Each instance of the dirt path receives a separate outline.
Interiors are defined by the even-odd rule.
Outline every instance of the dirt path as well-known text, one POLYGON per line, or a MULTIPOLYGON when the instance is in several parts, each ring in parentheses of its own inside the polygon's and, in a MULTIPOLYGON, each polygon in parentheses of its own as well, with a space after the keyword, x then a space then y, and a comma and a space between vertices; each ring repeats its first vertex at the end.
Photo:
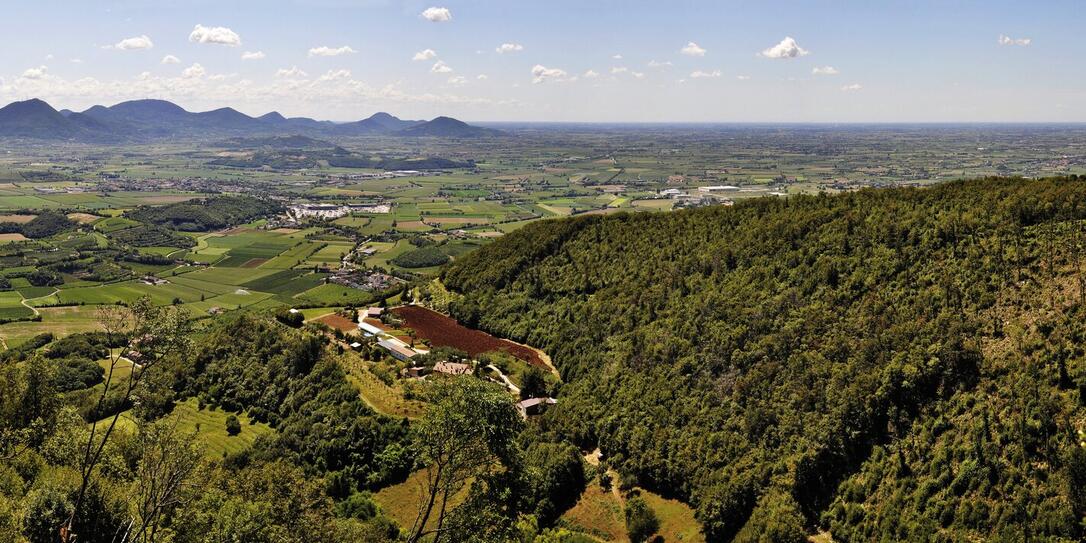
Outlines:
POLYGON ((520 395, 520 388, 513 383, 500 369, 493 365, 488 365, 487 368, 495 372, 508 388, 515 394, 520 395))

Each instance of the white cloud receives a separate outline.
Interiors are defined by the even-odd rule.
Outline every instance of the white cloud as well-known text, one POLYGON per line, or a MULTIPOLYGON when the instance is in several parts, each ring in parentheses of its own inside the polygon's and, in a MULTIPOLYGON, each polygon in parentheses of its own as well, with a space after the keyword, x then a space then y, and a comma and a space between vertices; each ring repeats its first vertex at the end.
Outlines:
POLYGON ((612 59, 617 60, 621 60, 623 59, 623 55, 619 54, 614 54, 612 57, 612 59))
POLYGON ((333 48, 325 46, 316 47, 309 49, 308 54, 309 57, 319 56, 326 57, 338 56, 345 54, 353 54, 358 52, 349 46, 345 45, 337 48, 333 48))
POLYGON ((633 71, 629 73, 636 79, 640 79, 644 78, 645 74, 643 72, 639 72, 633 71))
POLYGON ((495 49, 497 53, 502 54, 508 53, 519 52, 524 49, 522 45, 517 43, 503 43, 495 49))
POLYGON ((276 77, 285 78, 289 78, 293 79, 304 78, 308 76, 306 72, 300 69, 297 66, 293 66, 289 69, 283 68, 278 69, 276 73, 276 77))
POLYGON ((839 75, 839 70, 834 67, 830 66, 814 67, 811 74, 816 75, 839 75))
POLYGON ((48 54, 45 56, 45 60, 47 61, 55 59, 53 54, 48 54))
POLYGON ((862 85, 856 83, 851 84, 847 85, 841 87, 841 90, 845 92, 858 91, 862 89, 862 85))
POLYGON ((224 45, 232 47, 240 46, 242 42, 240 36, 229 28, 223 27, 206 27, 198 23, 194 28, 189 37, 189 41, 195 43, 224 45))
POLYGON ((78 58, 72 58, 68 61, 74 64, 80 64, 83 62, 82 59, 78 58))
POLYGON ((440 22, 448 22, 452 20, 452 15, 450 9, 443 7, 430 7, 423 11, 420 15, 423 18, 429 21, 437 23, 440 22))
POLYGON ((543 83, 549 81, 562 81, 566 79, 568 74, 564 70, 556 68, 550 68, 537 64, 530 70, 533 77, 532 82, 536 84, 543 83))
POLYGON ((260 60, 266 58, 265 52, 259 51, 253 52, 245 51, 241 56, 241 60, 260 60))
POLYGON ((153 48, 153 41, 146 35, 142 35, 136 37, 126 38, 115 44, 106 48, 118 50, 144 50, 153 48))
POLYGON ((421 108, 435 112, 463 111, 459 108, 482 108, 522 106, 516 99, 464 96, 448 86, 444 92, 413 92, 402 83, 374 86, 341 72, 333 72, 331 77, 310 80, 296 79, 271 79, 261 82, 237 76, 185 78, 178 71, 171 75, 159 75, 149 72, 128 77, 101 79, 87 76, 72 80, 42 72, 37 80, 18 77, 0 82, 0 101, 9 102, 28 96, 36 96, 53 103, 61 103, 81 107, 103 102, 112 103, 153 96, 185 104, 191 108, 206 110, 243 103, 259 109, 285 109, 320 118, 354 118, 360 103, 386 110, 411 110, 421 108))
POLYGON ((348 69, 340 69, 338 70, 330 70, 323 75, 318 80, 319 82, 336 81, 350 79, 352 74, 348 69))
POLYGON ((747 75, 737 75, 736 78, 740 81, 747 81, 751 79, 751 76, 747 75))
POLYGON ((682 55, 701 57, 705 55, 707 51, 699 46, 694 42, 691 41, 679 51, 682 55))
POLYGON ((453 76, 448 79, 448 82, 450 85, 459 86, 466 84, 468 82, 464 76, 453 76))
POLYGON ((790 59, 808 55, 810 52, 800 47, 796 41, 791 37, 786 37, 780 42, 773 46, 762 51, 761 56, 773 59, 790 59))
POLYGON ((650 60, 647 64, 648 67, 653 68, 659 68, 668 67, 672 66, 672 62, 668 61, 662 61, 650 60))
POLYGON ((437 57, 437 52, 430 48, 417 52, 412 58, 413 61, 425 61, 433 59, 437 57))
POLYGON ((187 68, 182 71, 182 77, 187 78, 199 78, 205 75, 206 71, 204 67, 198 63, 194 63, 194 64, 187 68))
POLYGON ((1032 41, 1031 38, 1012 38, 1004 35, 1000 35, 998 39, 998 44, 1005 46, 1030 46, 1032 41))
POLYGON ((583 77, 590 79, 599 77, 599 73, 594 70, 588 69, 583 75, 583 77))
POLYGON ((162 64, 177 64, 181 62, 179 58, 171 54, 167 54, 169 55, 164 56, 160 62, 162 64))
POLYGON ((692 72, 689 77, 694 79, 707 78, 719 78, 722 74, 720 70, 714 70, 710 72, 699 70, 695 70, 697 71, 692 72))
POLYGON ((481 81, 489 79, 487 78, 489 77, 485 74, 480 74, 476 76, 476 79, 481 81))
POLYGON ((432 66, 430 71, 433 73, 438 73, 443 74, 448 73, 452 73, 454 70, 444 62, 439 60, 432 66))
POLYGON ((39 80, 45 78, 47 74, 48 68, 43 65, 38 67, 26 69, 22 74, 22 78, 30 80, 39 80))
POLYGON ((611 75, 615 75, 628 72, 628 68, 624 67, 612 67, 610 71, 611 75))

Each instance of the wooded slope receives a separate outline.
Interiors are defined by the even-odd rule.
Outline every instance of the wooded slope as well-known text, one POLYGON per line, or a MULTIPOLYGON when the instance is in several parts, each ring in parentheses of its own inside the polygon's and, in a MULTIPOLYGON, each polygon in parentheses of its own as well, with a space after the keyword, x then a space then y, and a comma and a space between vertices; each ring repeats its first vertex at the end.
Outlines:
POLYGON ((1086 453, 1079 444, 1086 426, 1086 365, 1083 361, 1083 264, 1086 179, 1064 178, 1043 180, 989 179, 949 183, 926 189, 869 190, 842 195, 772 199, 672 213, 587 217, 533 224, 452 263, 442 276, 448 287, 464 295, 450 310, 463 322, 547 350, 566 380, 558 406, 545 417, 546 428, 590 450, 597 445, 626 479, 693 503, 710 541, 749 540, 802 541, 804 534, 826 529, 843 541, 1045 537, 1070 540, 1080 538, 1086 505, 1086 453))

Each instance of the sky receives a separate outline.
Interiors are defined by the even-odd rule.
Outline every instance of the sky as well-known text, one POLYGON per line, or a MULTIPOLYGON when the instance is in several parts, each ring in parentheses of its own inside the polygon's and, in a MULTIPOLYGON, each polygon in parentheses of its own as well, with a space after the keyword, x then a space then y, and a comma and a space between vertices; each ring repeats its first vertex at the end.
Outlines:
POLYGON ((169 99, 194 112, 228 106, 256 116, 270 111, 340 121, 356 120, 382 110, 410 120, 446 115, 472 121, 630 122, 1086 122, 1086 41, 1079 37, 1086 24, 1086 4, 1080 0, 988 1, 942 0, 669 0, 39 0, 6 2, 0 53, 0 103, 39 97, 56 107, 77 110, 139 98, 169 99))

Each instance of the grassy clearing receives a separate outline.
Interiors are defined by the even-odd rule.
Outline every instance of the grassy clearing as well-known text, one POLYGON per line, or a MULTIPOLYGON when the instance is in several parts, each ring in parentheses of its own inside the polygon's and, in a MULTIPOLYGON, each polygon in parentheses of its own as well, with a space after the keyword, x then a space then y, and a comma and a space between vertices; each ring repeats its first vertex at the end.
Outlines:
MULTIPOLYGON (((232 413, 220 410, 213 410, 209 408, 199 409, 196 399, 191 398, 176 404, 174 410, 168 417, 178 417, 178 431, 182 434, 195 434, 195 440, 204 445, 204 451, 207 456, 216 457, 237 453, 249 448, 256 439, 263 435, 274 433, 274 429, 262 423, 253 423, 244 413, 232 413), (225 428, 227 416, 235 414, 241 423, 241 432, 235 436, 228 435, 225 428)), ((131 430, 135 424, 128 411, 122 414, 123 426, 131 430)))
POLYGON ((79 332, 101 330, 95 307, 89 306, 44 308, 38 309, 42 317, 42 322, 16 322, 0 325, 0 336, 10 348, 21 344, 38 334, 49 332, 59 337, 79 332))
POLYGON ((347 352, 340 359, 340 363, 347 373, 348 379, 359 391, 363 400, 375 410, 387 415, 411 418, 418 418, 424 413, 426 404, 420 401, 404 399, 402 384, 398 382, 391 386, 385 384, 368 370, 368 362, 364 361, 356 354, 352 352, 347 352))
POLYGON ((614 542, 629 542, 625 526, 625 518, 622 500, 612 492, 604 490, 597 484, 590 482, 588 487, 575 505, 564 513, 560 518, 560 524, 571 530, 593 536, 603 541, 614 542))
MULTIPOLYGON (((405 529, 410 529, 417 516, 419 504, 423 503, 423 499, 426 481, 426 470, 421 470, 414 473, 403 483, 387 487, 374 495, 374 499, 381 507, 383 512, 405 529)), ((449 499, 446 508, 451 509, 464 501, 467 496, 467 485, 464 490, 449 499)), ((436 515, 432 515, 429 527, 437 523, 436 515)), ((440 495, 435 507, 440 507, 440 495)))

